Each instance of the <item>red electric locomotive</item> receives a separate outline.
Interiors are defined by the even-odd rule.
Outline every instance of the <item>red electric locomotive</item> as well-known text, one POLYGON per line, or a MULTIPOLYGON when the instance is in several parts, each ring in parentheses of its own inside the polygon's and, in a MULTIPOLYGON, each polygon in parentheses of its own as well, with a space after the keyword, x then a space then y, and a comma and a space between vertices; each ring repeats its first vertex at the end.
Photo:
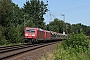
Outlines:
POLYGON ((24 31, 24 38, 25 42, 33 42, 39 40, 43 40, 44 38, 44 30, 38 28, 34 28, 26 27, 24 31))
POLYGON ((46 30, 44 30, 44 40, 51 40, 51 32, 46 30))
POLYGON ((50 40, 51 36, 51 35, 50 31, 48 31, 38 28, 34 28, 26 27, 24 31, 24 38, 25 42, 35 42, 39 40, 50 40))

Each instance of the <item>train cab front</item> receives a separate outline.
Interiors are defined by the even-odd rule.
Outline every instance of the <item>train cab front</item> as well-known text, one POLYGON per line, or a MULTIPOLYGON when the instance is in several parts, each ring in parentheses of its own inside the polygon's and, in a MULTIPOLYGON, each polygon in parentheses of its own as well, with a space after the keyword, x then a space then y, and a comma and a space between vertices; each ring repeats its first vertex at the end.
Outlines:
POLYGON ((24 31, 24 38, 27 42, 29 39, 29 41, 36 38, 36 29, 34 28, 26 28, 24 31))

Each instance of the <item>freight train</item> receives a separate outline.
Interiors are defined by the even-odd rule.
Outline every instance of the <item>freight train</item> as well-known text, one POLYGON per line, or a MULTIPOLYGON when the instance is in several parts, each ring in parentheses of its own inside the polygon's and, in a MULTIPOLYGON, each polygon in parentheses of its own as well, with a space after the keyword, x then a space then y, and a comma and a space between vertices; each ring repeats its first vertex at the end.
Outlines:
POLYGON ((30 43, 34 42, 43 41, 47 41, 58 40, 62 40, 67 38, 67 34, 64 33, 64 34, 51 31, 44 30, 40 28, 38 28, 26 27, 24 30, 24 41, 26 42, 30 42, 30 43))

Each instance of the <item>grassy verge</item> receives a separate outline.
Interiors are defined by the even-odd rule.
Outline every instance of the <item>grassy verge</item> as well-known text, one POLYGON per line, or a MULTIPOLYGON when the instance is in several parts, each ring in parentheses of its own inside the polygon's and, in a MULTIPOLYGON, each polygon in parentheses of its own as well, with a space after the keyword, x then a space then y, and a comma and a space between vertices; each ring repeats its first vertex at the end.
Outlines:
POLYGON ((53 53, 45 52, 43 57, 42 57, 39 59, 37 60, 54 60, 54 54, 53 53))
POLYGON ((13 43, 15 44, 10 43, 10 44, 5 45, 7 44, 3 45, 0 46, 1 47, 8 46, 12 46, 24 44, 26 43, 13 43))

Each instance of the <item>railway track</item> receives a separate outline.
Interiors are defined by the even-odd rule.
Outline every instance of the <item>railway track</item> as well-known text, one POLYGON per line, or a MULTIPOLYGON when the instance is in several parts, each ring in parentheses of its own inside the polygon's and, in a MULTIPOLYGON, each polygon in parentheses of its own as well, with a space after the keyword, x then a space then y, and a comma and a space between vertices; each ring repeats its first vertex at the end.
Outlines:
POLYGON ((16 55, 29 51, 37 49, 43 47, 54 44, 58 43, 56 42, 52 42, 50 43, 45 43, 33 44, 34 45, 30 44, 26 44, 14 46, 2 47, 0 47, 0 60, 8 58, 13 56, 16 55))

